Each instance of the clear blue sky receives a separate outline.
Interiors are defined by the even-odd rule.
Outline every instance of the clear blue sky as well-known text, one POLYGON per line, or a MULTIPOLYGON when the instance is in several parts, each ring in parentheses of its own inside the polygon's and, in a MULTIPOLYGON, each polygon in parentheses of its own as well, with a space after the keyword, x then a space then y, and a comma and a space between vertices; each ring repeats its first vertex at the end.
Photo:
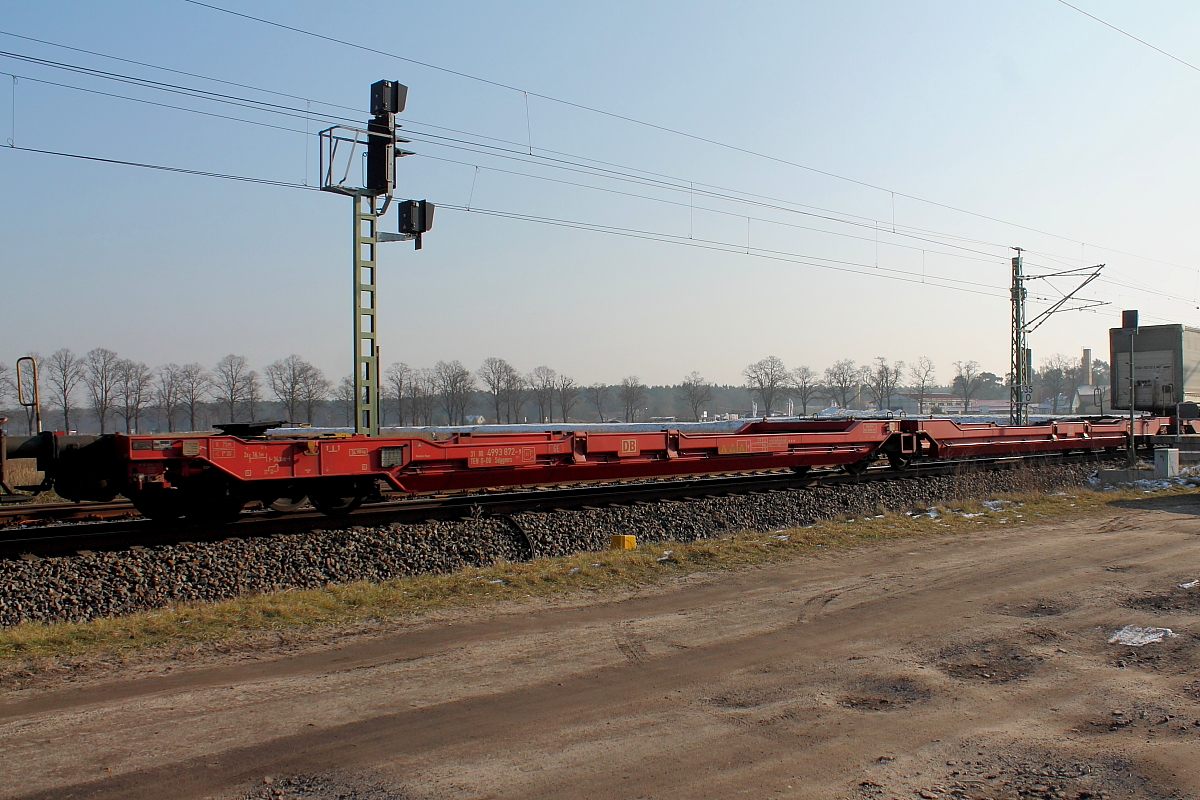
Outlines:
MULTIPOLYGON (((586 383, 634 374, 651 383, 674 382, 693 369, 718 382, 738 382, 743 366, 768 354, 821 369, 840 358, 934 359, 945 381, 961 358, 1002 374, 1008 361, 1008 245, 1028 247, 1031 270, 1107 262, 1109 280, 1086 291, 1111 307, 1055 318, 1031 337, 1036 357, 1106 346, 1106 331, 1124 307, 1142 308, 1145 321, 1200 324, 1196 219, 1200 74, 1052 0, 1006 2, 568 3, 329 3, 217 0, 216 4, 528 90, 703 136, 886 188, 881 191, 533 97, 524 94, 289 32, 176 0, 94 3, 9 3, 0 30, 311 99, 313 110, 347 113, 319 102, 366 108, 369 83, 386 76, 411 87, 402 123, 421 133, 399 168, 402 194, 432 201, 724 243, 753 253, 722 252, 442 209, 422 252, 397 244, 384 248, 380 303, 382 359, 420 366, 457 358, 473 369, 487 356, 503 356, 525 371, 545 363, 586 383), (779 200, 759 206, 553 169, 544 162, 551 151, 779 200), (539 165, 438 145, 431 133, 460 138, 433 125, 531 146, 539 165), (1043 234, 918 202, 913 195, 1056 234, 1043 234), (762 256, 772 253, 860 270, 854 275, 762 256), (508 170, 601 187, 605 192, 498 172, 508 170), (936 278, 960 280, 981 295, 940 287, 936 278), (885 270, 901 271, 916 283, 887 280, 885 270)), ((26 351, 105 346, 137 360, 213 363, 229 351, 247 355, 257 367, 295 351, 336 377, 350 371, 349 200, 329 194, 142 170, 5 149, 0 154, 0 357, 9 362, 26 351)), ((214 104, 1 57, 0 70, 26 76, 13 83, 0 75, 0 143, 309 184, 317 179, 315 122, 214 104), (296 128, 279 131, 47 85, 31 77, 296 128)), ((1200 65, 1200 5, 1081 0, 1076 4, 1180 57, 1200 65)), ((0 50, 306 108, 307 102, 212 83, 0 35, 0 50)))

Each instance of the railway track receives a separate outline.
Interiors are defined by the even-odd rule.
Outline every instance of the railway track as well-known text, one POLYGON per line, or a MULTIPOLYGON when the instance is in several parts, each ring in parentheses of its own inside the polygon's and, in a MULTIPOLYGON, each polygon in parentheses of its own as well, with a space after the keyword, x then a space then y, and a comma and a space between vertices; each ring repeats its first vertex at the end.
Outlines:
POLYGON ((1049 463, 1101 463, 1107 459, 1103 453, 1082 453, 1062 456, 1021 456, 921 463, 900 471, 881 465, 854 476, 838 470, 816 470, 803 475, 785 471, 717 475, 612 484, 526 488, 502 491, 385 500, 367 504, 345 517, 330 517, 309 509, 283 515, 262 511, 246 511, 235 522, 223 525, 200 525, 127 517, 136 512, 128 502, 77 504, 45 504, 27 507, 34 525, 0 528, 0 557, 65 555, 84 550, 105 550, 175 543, 307 533, 314 530, 372 526, 480 516, 501 516, 522 512, 671 501, 719 495, 777 492, 870 482, 907 480, 972 471, 1011 469, 1049 463), (105 522, 105 514, 120 519, 105 522))
POLYGON ((0 526, 23 525, 70 521, 97 521, 137 516, 138 512, 128 500, 121 499, 108 502, 81 502, 25 503, 0 506, 0 526))

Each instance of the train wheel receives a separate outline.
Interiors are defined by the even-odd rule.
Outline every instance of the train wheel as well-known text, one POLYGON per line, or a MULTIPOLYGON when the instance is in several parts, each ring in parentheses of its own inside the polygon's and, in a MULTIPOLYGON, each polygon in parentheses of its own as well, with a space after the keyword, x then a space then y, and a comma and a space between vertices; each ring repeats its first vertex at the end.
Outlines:
POLYGON ((842 465, 843 470, 853 476, 857 476, 863 474, 870 465, 873 459, 872 456, 868 456, 856 462, 842 465))
POLYGON ((908 469, 913 460, 913 454, 904 454, 894 451, 888 451, 887 456, 891 468, 897 471, 902 471, 908 469))
POLYGON ((199 497, 193 499, 187 510, 186 517, 189 522, 204 524, 227 524, 236 521, 240 516, 246 501, 242 499, 227 495, 225 496, 199 497))
POLYGON ((126 495, 138 511, 143 516, 153 520, 166 521, 178 520, 184 516, 185 508, 177 489, 143 489, 141 490, 132 490, 126 495))
POLYGON ((313 494, 309 499, 315 509, 327 516, 346 516, 361 506, 365 498, 360 495, 342 496, 313 494))
POLYGON ((266 506, 270 511, 282 514, 295 512, 305 504, 309 500, 303 492, 293 491, 279 497, 266 506))

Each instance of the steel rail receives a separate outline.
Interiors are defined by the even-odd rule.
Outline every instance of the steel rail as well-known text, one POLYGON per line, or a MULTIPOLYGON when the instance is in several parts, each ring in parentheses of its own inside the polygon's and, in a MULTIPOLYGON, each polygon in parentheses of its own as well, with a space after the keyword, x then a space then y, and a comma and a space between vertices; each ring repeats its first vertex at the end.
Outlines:
POLYGON ((106 502, 84 502, 76 503, 63 501, 47 503, 22 503, 0 507, 0 525, 7 525, 34 522, 73 520, 95 520, 126 516, 137 516, 138 512, 130 501, 123 499, 106 502))

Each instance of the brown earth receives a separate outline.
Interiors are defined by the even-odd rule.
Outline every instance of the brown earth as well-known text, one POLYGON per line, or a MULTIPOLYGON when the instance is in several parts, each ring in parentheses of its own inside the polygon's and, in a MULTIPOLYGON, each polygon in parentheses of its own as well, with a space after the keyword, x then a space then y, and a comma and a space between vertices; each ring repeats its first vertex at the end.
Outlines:
POLYGON ((170 660, 93 672, 69 686, 43 681, 0 697, 0 797, 213 798, 883 798, 1198 798, 1200 788, 1200 607, 1180 584, 1200 576, 1200 497, 1178 496, 1129 503, 1117 514, 863 547, 737 572, 695 576, 612 600, 534 601, 501 609, 454 612, 294 652, 265 650, 252 660, 219 657, 189 666, 170 660), (1139 649, 1106 644, 1113 631, 1127 624, 1171 627, 1179 636, 1139 649))

